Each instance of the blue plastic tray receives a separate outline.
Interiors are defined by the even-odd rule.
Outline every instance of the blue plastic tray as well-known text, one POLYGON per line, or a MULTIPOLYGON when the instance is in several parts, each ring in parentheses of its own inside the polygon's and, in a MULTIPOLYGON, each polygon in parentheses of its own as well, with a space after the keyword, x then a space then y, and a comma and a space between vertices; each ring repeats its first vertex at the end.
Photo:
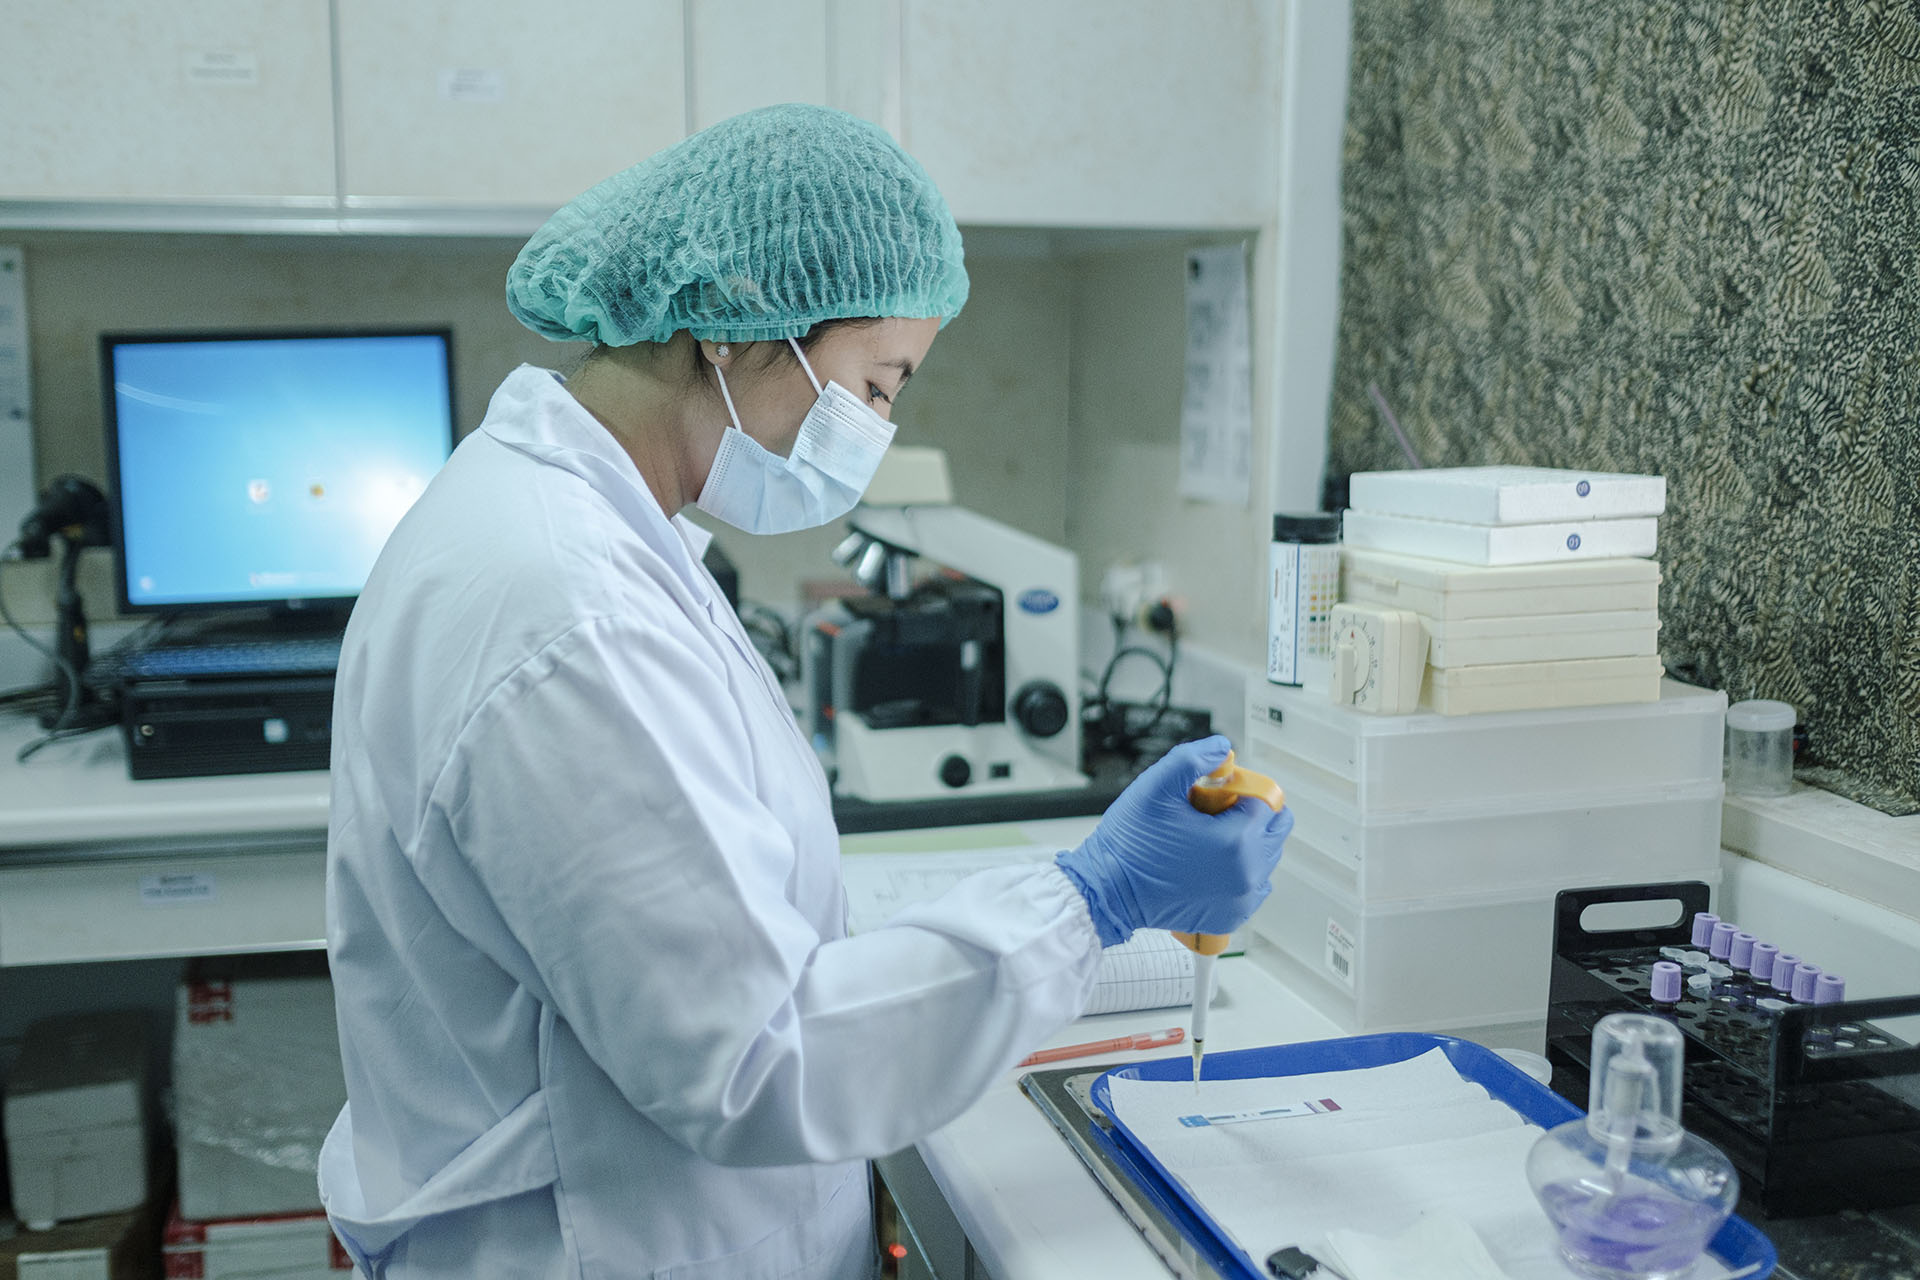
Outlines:
MULTIPOLYGON (((1298 1075, 1376 1067, 1412 1059, 1439 1047, 1462 1078, 1478 1083, 1531 1122, 1547 1129, 1583 1115, 1583 1111, 1484 1047, 1454 1037, 1409 1033, 1391 1033, 1210 1054, 1205 1057, 1205 1079, 1238 1079, 1298 1075)), ((1224 1276, 1239 1280, 1271 1280, 1263 1266, 1235 1245, 1185 1188, 1112 1112, 1109 1082, 1115 1078, 1151 1081, 1185 1081, 1191 1079, 1192 1058, 1183 1056, 1124 1066, 1105 1073, 1094 1082, 1090 1097, 1114 1121, 1111 1133, 1091 1125, 1092 1135, 1133 1177, 1144 1194, 1181 1229, 1198 1254, 1224 1276)), ((1778 1257, 1769 1239, 1738 1216, 1729 1218, 1709 1245, 1713 1254, 1735 1271, 1759 1263, 1751 1280, 1764 1280, 1774 1272, 1778 1257)))

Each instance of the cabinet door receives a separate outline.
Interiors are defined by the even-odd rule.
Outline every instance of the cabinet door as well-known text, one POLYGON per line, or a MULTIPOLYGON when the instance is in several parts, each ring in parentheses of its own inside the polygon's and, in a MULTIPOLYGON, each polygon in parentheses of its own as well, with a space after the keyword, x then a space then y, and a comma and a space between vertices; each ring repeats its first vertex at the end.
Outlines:
POLYGON ((331 201, 335 190, 328 2, 322 0, 63 0, 7 5, 5 67, 0 84, 0 199, 55 199, 331 201))
POLYGON ((683 137, 687 110, 682 0, 405 0, 338 0, 342 164, 347 204, 360 207, 413 204, 555 208, 597 182, 683 137))
POLYGON ((688 0, 688 68, 692 126, 696 130, 743 111, 783 102, 808 102, 832 106, 873 121, 898 134, 900 110, 901 35, 900 0, 688 0))
POLYGON ((1252 226, 1268 221, 1277 205, 1274 150, 1280 0, 1211 0, 1193 4, 1151 0, 1077 0, 1039 4, 1028 0, 904 0, 903 141, 936 179, 961 222, 1089 226, 1252 226))
POLYGON ((783 102, 828 103, 827 0, 689 0, 688 67, 692 130, 697 130, 742 111, 783 102))

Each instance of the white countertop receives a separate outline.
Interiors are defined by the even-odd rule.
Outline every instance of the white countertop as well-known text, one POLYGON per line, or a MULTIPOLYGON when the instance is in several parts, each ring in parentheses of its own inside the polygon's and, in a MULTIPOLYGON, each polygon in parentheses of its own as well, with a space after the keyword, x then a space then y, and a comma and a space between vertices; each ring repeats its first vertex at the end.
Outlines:
POLYGON ((35 721, 18 715, 0 717, 0 851, 85 842, 108 842, 172 837, 294 831, 325 831, 330 774, 317 771, 135 781, 128 775, 125 746, 117 726, 49 744, 24 763, 14 761, 17 751, 40 734, 35 721))
MULTIPOLYGON (((1020 1091, 1017 1080, 1027 1069, 1016 1069, 959 1119, 916 1145, 993 1280, 1164 1280, 1169 1272, 1038 1108, 1020 1091)), ((1228 957, 1218 963, 1219 994, 1209 1020, 1208 1052, 1330 1038, 1343 1034, 1333 1023, 1304 1003, 1266 970, 1256 947, 1244 956, 1228 957)), ((1187 1023, 1188 1010, 1168 1009, 1082 1018, 1048 1042, 1048 1048, 1187 1023)), ((1173 1049, 1102 1055, 1083 1060, 1090 1066, 1189 1055, 1188 1045, 1173 1049)), ((1077 1065, 1063 1061, 1042 1069, 1077 1065)))

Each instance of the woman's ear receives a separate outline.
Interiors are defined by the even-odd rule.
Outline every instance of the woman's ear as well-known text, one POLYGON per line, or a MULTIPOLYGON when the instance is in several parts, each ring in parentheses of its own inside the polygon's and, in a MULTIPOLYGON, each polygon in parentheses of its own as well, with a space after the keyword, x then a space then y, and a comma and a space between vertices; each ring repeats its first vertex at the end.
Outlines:
POLYGON ((739 344, 721 343, 705 340, 701 340, 698 344, 703 355, 708 363, 723 370, 729 367, 731 362, 737 354, 737 348, 739 344))

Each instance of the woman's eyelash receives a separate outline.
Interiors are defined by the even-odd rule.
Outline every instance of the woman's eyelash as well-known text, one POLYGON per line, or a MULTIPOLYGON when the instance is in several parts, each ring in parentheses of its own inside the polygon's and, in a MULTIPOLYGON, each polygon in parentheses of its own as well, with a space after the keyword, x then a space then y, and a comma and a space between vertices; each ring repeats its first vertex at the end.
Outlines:
POLYGON ((870 398, 877 398, 887 404, 891 405, 891 397, 875 384, 869 383, 869 388, 870 398))

